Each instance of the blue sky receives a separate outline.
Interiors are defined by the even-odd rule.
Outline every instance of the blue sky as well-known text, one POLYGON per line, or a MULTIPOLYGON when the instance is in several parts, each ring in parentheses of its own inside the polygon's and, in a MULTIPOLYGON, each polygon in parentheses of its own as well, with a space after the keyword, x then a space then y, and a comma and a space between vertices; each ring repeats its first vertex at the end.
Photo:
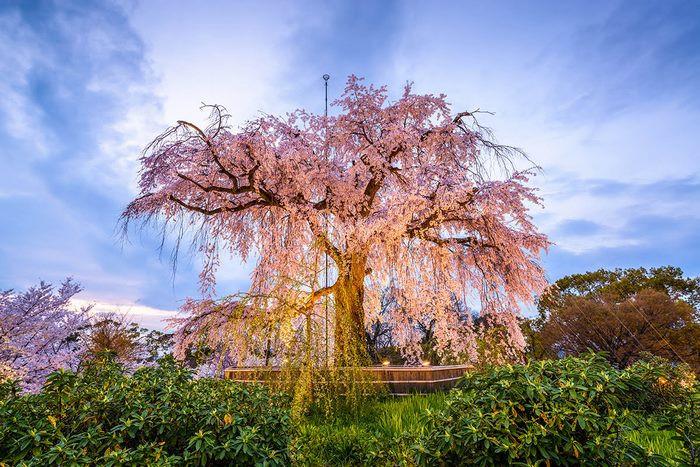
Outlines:
MULTIPOLYGON (((300 107, 322 112, 322 74, 331 73, 330 96, 338 95, 347 74, 354 73, 399 92, 402 84, 413 80, 418 91, 447 93, 456 110, 480 108, 497 113, 484 122, 494 128, 500 141, 522 147, 544 170, 535 181, 547 205, 535 213, 537 222, 556 244, 544 259, 549 279, 590 269, 675 264, 694 277, 700 269, 700 1, 471 2, 214 2, 200 3, 168 1, 120 2, 5 2, 0 5, 0 289, 23 288, 41 279, 55 282, 70 274, 85 286, 80 299, 97 303, 99 308, 126 311, 146 325, 155 326, 187 296, 197 295, 198 258, 183 258, 174 274, 167 254, 159 255, 155 232, 132 233, 129 243, 121 243, 115 229, 120 211, 134 195, 140 149, 160 131, 180 117, 202 122, 199 102, 224 104, 238 124, 262 112, 281 113, 300 107)), ((231 258, 219 274, 219 292, 245 290, 251 267, 231 258)))

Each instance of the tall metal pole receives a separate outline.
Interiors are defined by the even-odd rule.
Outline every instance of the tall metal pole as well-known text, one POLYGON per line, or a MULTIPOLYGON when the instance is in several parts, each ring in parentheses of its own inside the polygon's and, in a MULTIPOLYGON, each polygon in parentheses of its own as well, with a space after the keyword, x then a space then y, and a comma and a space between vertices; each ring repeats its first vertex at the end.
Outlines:
MULTIPOLYGON (((325 74, 323 76, 325 91, 325 108, 324 112, 325 140, 325 157, 327 162, 329 158, 328 143, 328 124, 327 120, 328 116, 328 81, 331 75, 325 74)), ((328 304, 328 295, 324 296, 325 312, 325 355, 326 365, 329 361, 329 327, 328 304)), ((328 254, 326 251, 324 258, 324 274, 325 282, 324 286, 327 288, 329 284, 328 271, 328 254)), ((328 213, 326 212, 324 216, 325 224, 325 234, 328 239, 328 213)), ((326 196, 328 196, 328 188, 326 188, 326 196)))

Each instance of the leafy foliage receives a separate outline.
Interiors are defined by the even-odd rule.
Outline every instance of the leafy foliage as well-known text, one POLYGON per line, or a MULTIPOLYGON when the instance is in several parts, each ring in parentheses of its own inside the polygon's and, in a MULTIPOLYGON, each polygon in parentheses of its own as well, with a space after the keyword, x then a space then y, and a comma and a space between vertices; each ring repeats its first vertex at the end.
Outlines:
POLYGON ((293 462, 299 465, 336 465, 340 466, 353 465, 414 465, 414 455, 412 447, 418 435, 422 433, 425 427, 425 414, 444 405, 445 395, 437 394, 411 396, 367 403, 355 412, 337 413, 333 418, 317 415, 311 416, 298 426, 292 444, 291 453, 293 462))
POLYGON ((683 465, 697 462, 698 385, 686 369, 654 357, 643 359, 624 371, 615 370, 600 355, 492 368, 468 376, 454 392, 381 401, 369 400, 355 411, 337 412, 331 417, 321 410, 291 422, 291 399, 283 395, 273 395, 259 386, 242 386, 221 379, 195 379, 169 357, 128 377, 115 362, 91 361, 82 373, 61 372, 53 374, 41 393, 23 396, 15 383, 0 384, 0 463, 34 465, 93 463, 101 465, 248 465, 252 464, 343 465, 404 465, 503 464, 509 462, 564 464, 651 464, 677 461, 683 465))
POLYGON ((626 407, 646 415, 655 414, 663 414, 674 405, 689 403, 691 395, 697 382, 697 378, 688 365, 673 363, 663 358, 646 353, 641 355, 641 359, 626 369, 625 373, 628 378, 634 378, 640 382, 641 387, 637 390, 628 394, 626 407))
POLYGON ((540 312, 546 313, 561 305, 561 299, 566 296, 580 296, 584 297, 603 296, 608 296, 614 301, 623 301, 632 297, 641 290, 650 289, 665 293, 674 300, 682 300, 688 303, 697 310, 700 305, 700 278, 686 278, 680 268, 672 266, 664 266, 649 269, 643 268, 616 269, 612 270, 600 269, 596 271, 579 274, 574 274, 560 278, 545 291, 538 304, 540 312))
POLYGON ((0 420, 0 461, 30 465, 66 465, 83 464, 116 465, 132 464, 143 465, 251 465, 257 463, 271 465, 285 464, 288 460, 287 449, 291 427, 287 397, 280 395, 272 395, 262 387, 238 385, 226 380, 205 379, 193 380, 190 372, 176 364, 172 358, 160 359, 157 366, 140 368, 131 376, 125 374, 123 368, 112 361, 92 360, 80 374, 62 370, 52 374, 39 394, 19 395, 12 382, 5 382, 0 388, 0 420))
POLYGON ((622 369, 640 358, 645 352, 679 362, 687 362, 700 372, 700 323, 693 322, 693 308, 683 301, 673 301, 665 293, 646 289, 621 302, 612 302, 606 298, 596 300, 578 297, 567 297, 564 307, 553 312, 541 328, 540 336, 543 344, 549 349, 575 355, 583 353, 590 349, 605 352, 610 362, 622 369))
POLYGON ((642 462, 652 463, 661 459, 649 456, 638 446, 632 443, 623 434, 631 430, 629 412, 626 407, 629 395, 644 390, 643 380, 634 372, 618 372, 603 357, 591 355, 584 358, 568 358, 563 360, 532 362, 526 365, 507 365, 468 375, 448 399, 446 408, 430 418, 431 429, 421 438, 416 450, 419 462, 453 465, 479 464, 502 465, 507 463, 544 461, 549 464, 568 465, 591 463, 606 465, 627 462, 642 462))
POLYGON ((313 425, 309 424, 301 426, 298 434, 295 438, 292 450, 295 462, 299 465, 333 465, 337 466, 362 465, 376 465, 382 453, 377 435, 365 427, 356 425, 344 426, 322 425, 313 425))
POLYGON ((141 327, 136 322, 129 322, 126 316, 113 313, 101 313, 91 319, 89 324, 80 331, 80 338, 84 346, 84 358, 89 359, 107 353, 112 353, 116 360, 128 367, 134 368, 143 365, 153 364, 170 350, 172 334, 167 334, 157 330, 152 330, 141 327))
POLYGON ((684 456, 675 456, 674 460, 678 461, 681 465, 698 465, 700 462, 700 391, 696 385, 695 390, 690 392, 687 399, 678 403, 672 405, 665 415, 663 428, 672 431, 675 435, 673 439, 683 444, 684 456))
POLYGON ((679 268, 668 266, 647 270, 643 268, 631 269, 601 270, 562 277, 550 286, 538 301, 540 316, 523 324, 524 332, 528 337, 530 352, 534 358, 553 357, 562 352, 567 355, 579 355, 590 350, 606 353, 611 362, 621 368, 628 366, 647 352, 681 363, 689 363, 695 372, 700 372, 700 317, 699 311, 700 283, 698 278, 686 278, 679 268))
MULTIPOLYGON (((448 394, 432 394, 368 403, 357 413, 337 414, 333 417, 312 416, 298 425, 290 450, 293 461, 301 465, 470 465, 479 463, 475 453, 483 453, 482 463, 506 465, 507 452, 496 453, 500 438, 511 440, 524 435, 524 429, 536 423, 547 425, 526 411, 518 411, 518 416, 502 412, 501 417, 509 419, 511 426, 500 432, 493 429, 494 413, 502 407, 491 408, 493 398, 473 399, 473 405, 466 405, 464 391, 483 392, 487 386, 518 386, 526 399, 527 385, 535 385, 533 395, 542 393, 542 369, 531 368, 527 371, 509 370, 494 366, 468 378, 471 389, 462 388, 448 394), (475 436, 459 435, 464 417, 469 417, 484 432, 475 436), (451 442, 437 448, 448 437, 451 442), (472 457, 461 457, 466 452, 473 453, 472 457), (489 449, 484 448, 485 440, 490 444, 489 449)), ((558 377, 582 373, 577 384, 590 385, 597 379, 610 378, 614 387, 625 386, 623 391, 607 389, 603 399, 612 404, 618 417, 611 422, 607 417, 599 421, 589 412, 596 411, 604 417, 607 410, 588 407, 586 398, 567 406, 560 401, 549 407, 543 407, 544 416, 566 408, 580 410, 587 421, 613 426, 606 436, 614 441, 607 451, 611 457, 595 464, 673 464, 674 459, 683 465, 688 463, 690 456, 681 439, 693 439, 693 432, 689 425, 698 425, 688 415, 675 412, 682 405, 674 405, 696 393, 697 389, 681 385, 682 370, 658 358, 641 361, 632 368, 622 372, 612 368, 599 356, 573 362, 569 360, 547 362, 549 385, 555 384, 558 377), (664 391, 674 397, 659 398, 652 396, 658 405, 653 408, 636 402, 659 383, 659 378, 663 378, 664 391), (592 358, 594 379, 584 367, 590 366, 592 358)), ((511 463, 547 465, 547 459, 540 450, 554 449, 564 452, 569 432, 558 436, 532 436, 528 442, 533 456, 528 460, 524 457, 509 459, 511 463)), ((549 458, 550 465, 592 463, 585 453, 579 451, 579 459, 572 453, 568 461, 549 458)), ((595 426, 587 425, 586 435, 596 436, 595 426)), ((578 412, 566 424, 578 424, 578 412)), ((503 399, 514 394, 514 389, 509 391, 503 399)), ((503 387, 491 391, 504 392, 503 387)))

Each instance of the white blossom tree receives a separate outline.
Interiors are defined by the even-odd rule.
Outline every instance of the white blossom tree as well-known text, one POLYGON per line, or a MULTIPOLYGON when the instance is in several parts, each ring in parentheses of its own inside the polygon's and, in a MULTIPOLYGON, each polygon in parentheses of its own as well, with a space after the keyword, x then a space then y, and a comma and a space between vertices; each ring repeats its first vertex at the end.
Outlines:
POLYGON ((88 316, 89 306, 76 310, 70 304, 70 299, 81 290, 80 286, 70 279, 66 279, 58 288, 43 282, 23 292, 15 292, 11 290, 0 292, 0 379, 9 378, 18 379, 24 388, 31 391, 39 389, 48 374, 58 369, 76 369, 82 355, 83 346, 78 336, 80 330, 89 324, 88 316))

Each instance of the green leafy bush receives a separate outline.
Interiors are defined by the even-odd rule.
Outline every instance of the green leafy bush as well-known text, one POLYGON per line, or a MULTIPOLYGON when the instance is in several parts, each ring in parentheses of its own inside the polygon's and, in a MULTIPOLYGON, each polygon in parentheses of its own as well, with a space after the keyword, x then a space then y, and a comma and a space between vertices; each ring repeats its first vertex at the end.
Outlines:
POLYGON ((171 358, 165 358, 157 366, 138 369, 132 376, 126 375, 120 366, 111 361, 93 362, 80 373, 58 372, 52 374, 39 394, 19 395, 10 383, 4 383, 0 389, 0 464, 57 465, 95 464, 100 465, 249 465, 258 464, 275 465, 288 463, 287 449, 291 431, 288 397, 271 394, 263 387, 239 385, 227 380, 204 379, 194 380, 190 372, 177 365, 171 358))
POLYGON ((642 358, 624 370, 622 377, 631 380, 638 381, 634 389, 627 394, 625 405, 629 408, 647 414, 662 414, 675 405, 681 405, 687 403, 696 383, 696 376, 687 364, 677 364, 666 359, 646 353, 642 358))
POLYGON ((697 465, 700 460, 700 390, 696 376, 687 364, 678 364, 648 353, 624 371, 623 377, 639 381, 636 391, 630 391, 627 395, 626 406, 634 410, 643 417, 651 417, 660 423, 660 428, 673 435, 671 439, 682 447, 670 458, 681 465, 697 465))
POLYGON ((681 465, 695 466, 700 464, 700 389, 696 381, 695 384, 685 400, 672 404, 664 413, 662 418, 663 422, 662 427, 674 433, 673 439, 681 443, 683 447, 681 455, 674 456, 673 459, 681 465))
POLYGON ((452 393, 384 400, 368 399, 357 411, 335 413, 331 418, 323 411, 291 422, 290 413, 291 400, 288 396, 272 394, 265 388, 212 379, 193 380, 190 373, 168 358, 155 367, 143 368, 130 377, 114 362, 94 362, 77 374, 62 371, 51 376, 41 394, 21 395, 14 383, 0 383, 0 466, 6 465, 266 465, 285 464, 308 465, 447 465, 528 463, 541 465, 612 464, 697 463, 700 419, 697 382, 682 368, 657 359, 644 360, 621 372, 611 367, 602 356, 591 356, 492 368, 467 376, 452 393))
POLYGON ((641 391, 643 387, 641 378, 634 374, 617 371, 601 356, 590 355, 584 358, 568 358, 557 361, 538 361, 523 365, 504 365, 466 376, 448 399, 445 409, 429 417, 430 427, 415 446, 417 462, 427 464, 460 465, 500 465, 518 462, 560 465, 593 464, 602 465, 639 462, 652 463, 660 460, 646 453, 623 434, 630 429, 628 411, 625 407, 626 394, 641 391))

